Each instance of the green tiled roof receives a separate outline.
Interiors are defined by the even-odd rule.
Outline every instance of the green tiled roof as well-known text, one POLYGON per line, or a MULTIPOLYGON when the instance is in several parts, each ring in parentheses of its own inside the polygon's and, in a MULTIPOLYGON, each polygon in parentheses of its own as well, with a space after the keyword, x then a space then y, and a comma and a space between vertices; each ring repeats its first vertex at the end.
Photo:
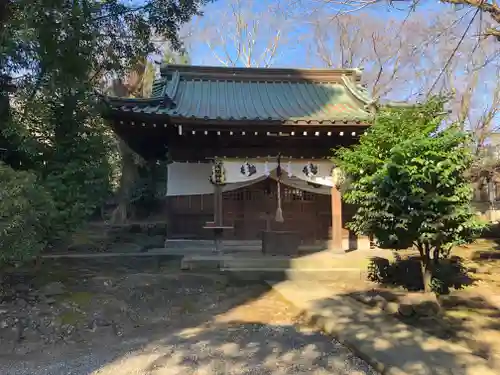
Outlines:
POLYGON ((149 114, 165 115, 174 118, 235 121, 275 121, 283 123, 306 123, 367 122, 373 117, 372 101, 367 92, 359 83, 359 70, 312 70, 266 69, 210 67, 182 66, 168 66, 162 69, 162 77, 154 83, 151 97, 144 99, 109 98, 114 109, 149 114))

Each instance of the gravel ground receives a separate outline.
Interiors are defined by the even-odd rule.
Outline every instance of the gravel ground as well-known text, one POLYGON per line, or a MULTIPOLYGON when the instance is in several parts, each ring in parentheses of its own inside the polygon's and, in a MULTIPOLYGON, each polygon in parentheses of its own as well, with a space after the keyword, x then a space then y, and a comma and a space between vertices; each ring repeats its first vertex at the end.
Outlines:
MULTIPOLYGON (((171 275, 167 278, 163 275, 138 273, 114 280, 109 287, 99 277, 102 293, 111 287, 113 295, 129 309, 138 310, 142 318, 136 328, 125 329, 121 335, 100 333, 99 328, 89 340, 53 346, 45 346, 42 351, 34 351, 24 355, 0 355, 0 375, 6 375, 223 375, 264 374, 281 375, 293 374, 336 375, 378 375, 372 368, 339 343, 324 335, 302 327, 300 323, 300 311, 286 302, 276 293, 259 286, 245 285, 241 287, 228 286, 195 276, 171 275)), ((121 313, 111 316, 126 328, 128 315, 121 313)))
POLYGON ((292 326, 273 326, 260 324, 240 323, 221 324, 213 323, 208 325, 193 327, 179 331, 165 332, 165 338, 150 342, 145 338, 122 342, 119 346, 109 347, 94 347, 88 351, 83 351, 70 355, 61 353, 51 358, 46 358, 0 361, 0 373, 6 375, 132 375, 168 375, 263 374, 282 375, 287 374, 344 375, 378 374, 371 368, 340 344, 318 333, 299 330, 292 326))

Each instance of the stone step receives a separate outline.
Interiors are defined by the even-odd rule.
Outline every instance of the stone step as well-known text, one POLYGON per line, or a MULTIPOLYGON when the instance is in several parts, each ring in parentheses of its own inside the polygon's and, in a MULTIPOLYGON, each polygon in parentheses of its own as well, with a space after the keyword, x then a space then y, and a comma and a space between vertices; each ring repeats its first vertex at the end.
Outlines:
POLYGON ((237 278, 247 280, 278 280, 276 281, 288 280, 296 282, 309 282, 313 281, 318 282, 359 282, 359 280, 366 280, 366 273, 358 269, 294 269, 272 268, 263 269, 261 268, 225 268, 221 267, 220 271, 231 275, 237 278))
POLYGON ((342 254, 333 254, 329 252, 323 252, 299 257, 279 256, 269 256, 257 254, 251 255, 246 253, 219 255, 194 255, 184 256, 182 260, 182 270, 209 269, 230 274, 245 280, 265 280, 324 281, 357 282, 365 279, 370 258, 374 256, 390 258, 391 252, 374 250, 365 252, 342 254))
POLYGON ((216 256, 209 256, 195 255, 191 256, 187 255, 182 258, 181 263, 181 270, 202 270, 206 269, 219 270, 221 262, 221 258, 216 256))
POLYGON ((221 261, 221 267, 229 269, 231 268, 236 269, 259 269, 263 270, 270 269, 287 269, 291 267, 291 263, 292 259, 289 257, 275 256, 277 257, 266 257, 262 256, 253 258, 247 257, 243 258, 243 257, 226 258, 221 261))
MULTIPOLYGON (((214 240, 198 240, 176 239, 168 239, 164 242, 166 247, 214 247, 214 240)), ((260 240, 237 241, 235 240, 223 240, 222 243, 223 246, 238 247, 261 247, 262 243, 260 240)))
POLYGON ((235 269, 257 269, 261 270, 272 269, 279 269, 284 270, 290 268, 290 257, 265 257, 261 255, 257 255, 253 257, 246 256, 243 254, 239 256, 225 254, 227 255, 187 255, 182 258, 182 269, 187 269, 191 270, 196 269, 214 268, 235 269))
POLYGON ((343 282, 351 281, 354 282, 358 282, 361 280, 366 280, 367 275, 366 271, 354 268, 348 269, 337 268, 335 269, 290 269, 286 271, 286 279, 299 282, 306 281, 320 281, 343 282))
MULTIPOLYGON (((218 262, 222 268, 231 269, 258 269, 262 270, 271 269, 316 269, 320 270, 343 269, 347 270, 356 269, 365 271, 369 265, 371 256, 381 256, 381 254, 374 251, 365 253, 353 254, 332 254, 328 252, 323 252, 299 257, 263 255, 258 253, 252 254, 243 253, 222 254, 224 255, 212 254, 194 254, 184 256, 183 262, 192 264, 208 262, 212 263, 218 262)), ((383 253, 382 255, 387 257, 391 254, 383 253)))
MULTIPOLYGON (((156 248, 153 250, 158 251, 162 250, 167 251, 184 251, 187 253, 196 253, 203 254, 213 252, 215 251, 215 247, 213 244, 210 246, 195 246, 183 247, 179 246, 177 247, 167 246, 163 248, 156 248)), ((225 253, 244 252, 257 253, 261 253, 261 247, 251 246, 234 246, 236 247, 221 246, 221 250, 225 253)))
MULTIPOLYGON (((213 240, 200 240, 178 239, 167 239, 165 242, 165 249, 187 249, 200 251, 207 250, 213 250, 215 247, 213 240)), ((223 240, 221 246, 221 247, 225 252, 256 251, 262 251, 262 240, 223 240)), ((303 252, 307 252, 320 251, 326 249, 326 244, 324 243, 315 244, 300 245, 299 250, 303 252)))
POLYGON ((367 270, 371 258, 363 256, 359 257, 346 254, 315 253, 314 254, 296 257, 280 256, 246 256, 244 255, 227 257, 223 259, 223 265, 227 268, 259 268, 264 269, 273 268, 296 269, 316 269, 320 270, 341 269, 356 269, 367 270))
POLYGON ((287 256, 268 256, 256 254, 252 256, 242 253, 243 254, 209 255, 187 255, 182 258, 183 269, 188 269, 207 268, 220 268, 221 270, 235 272, 278 272, 295 271, 299 270, 311 274, 316 272, 320 275, 325 275, 332 272, 337 273, 350 274, 355 273, 358 279, 361 271, 366 271, 367 262, 361 259, 350 257, 350 258, 345 255, 325 254, 306 256, 296 258, 287 256))

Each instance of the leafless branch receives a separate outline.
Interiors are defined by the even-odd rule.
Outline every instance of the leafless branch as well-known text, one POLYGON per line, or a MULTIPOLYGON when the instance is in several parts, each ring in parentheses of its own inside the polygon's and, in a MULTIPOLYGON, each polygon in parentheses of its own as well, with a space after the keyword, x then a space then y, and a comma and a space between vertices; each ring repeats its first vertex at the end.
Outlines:
POLYGON ((434 83, 429 90, 429 93, 431 93, 441 77, 454 57, 460 46, 464 40, 477 15, 479 14, 479 10, 477 10, 474 14, 463 33, 458 42, 456 46, 450 55, 443 68, 436 79, 434 83))
POLYGON ((374 98, 382 98, 397 90, 398 86, 406 84, 409 66, 414 65, 419 53, 411 38, 413 31, 417 29, 417 22, 405 20, 399 21, 376 20, 361 13, 351 15, 335 16, 334 23, 328 16, 321 19, 318 15, 309 22, 313 30, 314 37, 312 42, 317 56, 323 66, 348 68, 359 67, 365 68, 364 76, 374 98), (405 34, 401 31, 407 26, 411 32, 405 34))
MULTIPOLYGON (((483 34, 485 36, 491 36, 500 41, 500 7, 496 0, 441 0, 441 2, 457 6, 465 6, 476 10, 481 13, 489 15, 493 23, 490 27, 486 27, 483 34)), ((396 4, 402 4, 413 11, 420 2, 420 0, 320 0, 320 2, 327 4, 337 9, 338 14, 340 15, 359 11, 369 6, 372 6, 379 3, 387 3, 388 5, 396 8, 396 4)))
POLYGON ((283 22, 269 18, 265 12, 255 12, 251 10, 251 3, 240 0, 233 0, 228 10, 221 14, 214 14, 205 16, 209 23, 204 28, 202 33, 204 41, 217 61, 224 66, 268 67, 273 64, 282 42, 283 30, 283 22), (210 22, 210 17, 217 16, 217 22, 210 22), (220 27, 215 25, 225 25, 220 27))

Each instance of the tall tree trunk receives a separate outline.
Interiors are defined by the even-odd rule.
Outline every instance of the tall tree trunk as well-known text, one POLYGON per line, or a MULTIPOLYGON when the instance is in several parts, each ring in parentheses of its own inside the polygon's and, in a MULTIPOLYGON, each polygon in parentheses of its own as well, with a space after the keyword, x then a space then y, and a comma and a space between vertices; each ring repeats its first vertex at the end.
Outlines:
MULTIPOLYGON (((134 157, 134 153, 123 140, 119 138, 118 143, 121 159, 121 174, 117 197, 118 204, 111 216, 111 222, 116 223, 125 223, 130 215, 129 209, 132 190, 138 174, 138 169, 134 157)), ((147 96, 146 91, 151 91, 148 85, 152 85, 154 80, 155 70, 145 59, 139 61, 135 67, 128 73, 124 83, 122 79, 114 79, 111 86, 111 91, 115 96, 122 97, 143 97, 147 96)))
POLYGON ((431 287, 432 275, 432 271, 430 263, 431 263, 429 258, 422 260, 421 264, 423 281, 424 287, 424 292, 427 293, 431 293, 432 291, 431 287))
POLYGON ((429 293, 432 291, 431 288, 432 273, 430 253, 430 249, 428 245, 420 244, 416 244, 420 254, 420 261, 422 277, 423 285, 425 293, 429 293))
POLYGON ((436 266, 439 263, 440 249, 439 247, 435 247, 433 251, 433 261, 436 266))
POLYGON ((117 224, 121 224, 126 222, 128 218, 128 210, 130 202, 130 196, 137 173, 137 167, 134 160, 133 152, 123 140, 119 139, 119 147, 121 158, 121 172, 120 183, 117 196, 118 204, 111 216, 111 222, 117 224))
POLYGON ((19 166, 19 160, 12 160, 17 158, 8 157, 11 155, 18 154, 16 150, 18 145, 12 145, 8 139, 3 134, 3 132, 7 127, 11 119, 11 106, 9 92, 13 92, 13 87, 11 84, 11 78, 5 75, 0 74, 0 160, 15 168, 19 166))

